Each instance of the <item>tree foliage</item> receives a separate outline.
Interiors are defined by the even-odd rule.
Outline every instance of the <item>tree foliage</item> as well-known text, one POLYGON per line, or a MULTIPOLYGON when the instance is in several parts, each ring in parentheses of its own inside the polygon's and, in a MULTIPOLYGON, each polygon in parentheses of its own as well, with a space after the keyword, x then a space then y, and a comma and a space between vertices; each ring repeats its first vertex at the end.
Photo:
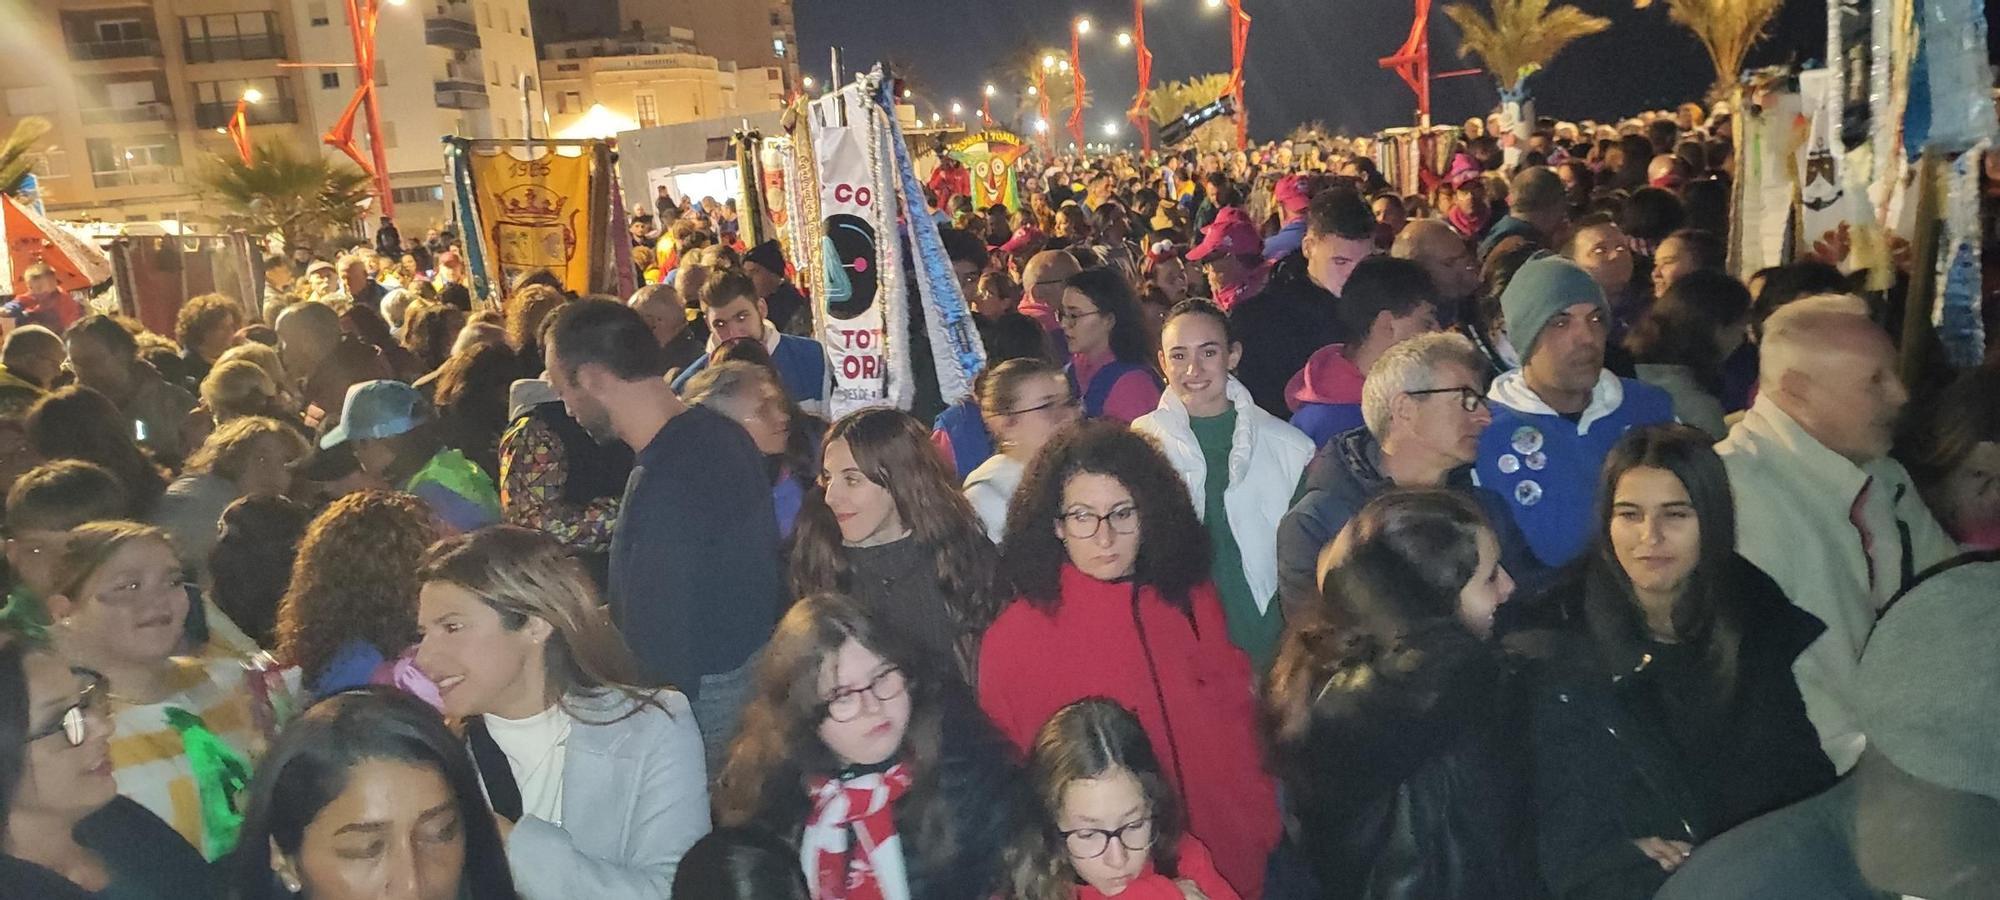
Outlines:
POLYGON ((1461 57, 1477 56, 1485 68, 1494 75, 1503 91, 1518 91, 1522 82, 1574 41, 1608 29, 1611 20, 1588 14, 1576 7, 1567 5, 1551 8, 1551 0, 1491 0, 1491 15, 1467 3, 1450 4, 1443 10, 1461 30, 1461 57))
POLYGON ((13 130, 0 144, 0 193, 13 194, 20 189, 36 160, 32 152, 38 142, 52 130, 52 125, 47 119, 37 116, 27 116, 18 121, 13 130))
MULTIPOLYGON (((1748 52, 1763 36, 1766 28, 1782 4, 1782 0, 1665 0, 1670 19, 1691 31, 1705 48, 1716 71, 1715 92, 1725 91, 1738 75, 1748 52)), ((1643 9, 1651 5, 1652 0, 1635 0, 1635 7, 1643 9)))
MULTIPOLYGON (((989 73, 1001 96, 1016 97, 1018 114, 1026 125, 1039 115, 1039 97, 1027 93, 1039 71, 1042 78, 1041 90, 1047 95, 1052 129, 1061 129, 1071 110, 1074 91, 1073 74, 1059 68, 1068 62, 1068 48, 1042 47, 1031 44, 1020 44, 1007 53, 989 73), (1042 64, 1045 59, 1055 61, 1058 67, 1044 72, 1042 64)), ((1082 106, 1086 109, 1092 108, 1095 94, 1086 86, 1082 106)), ((996 103, 996 119, 1001 105, 996 103)))
POLYGON ((275 232, 281 235, 287 247, 319 241, 334 229, 352 226, 371 194, 370 178, 356 167, 315 154, 304 157, 283 141, 257 143, 248 164, 234 156, 214 156, 201 178, 202 185, 227 209, 226 220, 259 234, 275 232))

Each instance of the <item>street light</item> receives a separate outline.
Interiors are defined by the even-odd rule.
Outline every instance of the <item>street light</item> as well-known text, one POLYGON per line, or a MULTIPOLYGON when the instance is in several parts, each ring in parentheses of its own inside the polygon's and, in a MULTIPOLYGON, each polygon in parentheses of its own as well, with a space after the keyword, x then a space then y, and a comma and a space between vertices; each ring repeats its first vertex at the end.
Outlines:
POLYGON ((1030 96, 1036 96, 1040 93, 1037 87, 1031 84, 1027 89, 1027 94, 1030 96))
POLYGON ((1130 32, 1124 31, 1120 31, 1116 37, 1116 42, 1120 48, 1130 48, 1133 40, 1130 32))
POLYGON ((1104 127, 1104 132, 1107 137, 1116 137, 1119 133, 1119 127, 1116 122, 1107 122, 1104 127))
POLYGON ((989 97, 997 96, 997 89, 995 85, 989 83, 984 86, 984 96, 989 97))
POLYGON ((1049 126, 1047 120, 1043 119, 1037 119, 1034 124, 1034 130, 1039 134, 1043 134, 1047 133, 1049 126))
POLYGON ((953 116, 958 116, 962 114, 963 110, 962 105, 956 101, 952 101, 950 105, 950 111, 953 116))
POLYGON ((1045 54, 1042 59, 1042 68, 1045 70, 1053 69, 1057 63, 1056 57, 1052 54, 1045 54))
POLYGON ((1071 63, 1067 60, 1060 60, 1058 63, 1058 71, 1061 73, 1066 74, 1071 71, 1071 63))
POLYGON ((1212 10, 1220 9, 1223 5, 1223 0, 1205 0, 1205 5, 1207 9, 1212 10))
POLYGON ((1082 35, 1088 35, 1092 26, 1089 18, 1079 18, 1074 25, 1077 34, 1082 35))
POLYGON ((911 89, 905 88, 901 95, 903 99, 910 99, 913 95, 911 89))
POLYGON ((811 90, 814 86, 814 79, 810 76, 804 76, 802 79, 802 87, 806 90, 811 90))
POLYGON ((261 92, 253 87, 245 89, 242 94, 242 100, 247 103, 254 104, 261 102, 263 98, 261 92))

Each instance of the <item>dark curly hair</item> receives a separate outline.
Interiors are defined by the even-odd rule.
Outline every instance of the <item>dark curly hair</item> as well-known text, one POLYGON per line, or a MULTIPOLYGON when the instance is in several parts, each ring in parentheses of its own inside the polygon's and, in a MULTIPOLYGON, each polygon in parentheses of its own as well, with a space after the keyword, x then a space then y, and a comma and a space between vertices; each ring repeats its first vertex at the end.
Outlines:
POLYGON ((1007 526, 1002 544, 1003 570, 1013 578, 1017 592, 1037 607, 1051 612, 1060 606, 1060 569, 1069 560, 1067 548, 1052 526, 1062 515, 1064 487, 1078 474, 1099 474, 1115 478, 1130 492, 1139 511, 1140 540, 1133 580, 1159 591, 1165 600, 1192 618, 1191 589, 1209 579, 1210 547, 1208 536, 1193 507, 1186 486, 1160 450, 1147 439, 1118 423, 1091 419, 1068 427, 1053 437, 1029 466, 1008 508, 1007 526))
POLYGON ((181 307, 176 316, 176 340, 184 350, 198 352, 198 347, 204 337, 226 324, 233 334, 246 319, 242 306, 234 298, 218 293, 208 293, 191 298, 181 307))
POLYGON ((440 303, 424 303, 413 306, 407 314, 406 325, 401 338, 401 345, 417 357, 419 363, 427 372, 437 370, 450 356, 452 347, 466 320, 466 313, 458 308, 440 303))
POLYGON ((311 685, 344 645, 357 640, 368 643, 388 659, 411 645, 416 635, 417 571, 427 547, 439 537, 431 513, 421 500, 407 494, 368 490, 340 498, 313 520, 302 539, 289 586, 279 605, 276 629, 278 657, 300 667, 311 685))

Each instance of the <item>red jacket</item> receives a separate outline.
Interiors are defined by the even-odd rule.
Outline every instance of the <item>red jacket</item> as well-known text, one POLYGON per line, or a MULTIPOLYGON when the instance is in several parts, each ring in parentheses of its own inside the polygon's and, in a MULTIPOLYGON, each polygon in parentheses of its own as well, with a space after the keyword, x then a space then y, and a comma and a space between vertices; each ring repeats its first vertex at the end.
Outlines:
POLYGON ((1044 722, 1063 706, 1086 697, 1105 696, 1132 710, 1143 725, 1167 774, 1185 802, 1189 831, 1208 846, 1221 873, 1245 900, 1259 898, 1267 859, 1280 837, 1274 782, 1263 769, 1256 701, 1248 658, 1229 641, 1226 622, 1214 587, 1205 583, 1192 590, 1194 623, 1150 587, 1138 590, 1135 609, 1131 584, 1099 581, 1065 563, 1060 577, 1061 602, 1053 616, 1018 598, 997 618, 982 640, 978 681, 981 705, 1004 734, 1026 751, 1044 722))

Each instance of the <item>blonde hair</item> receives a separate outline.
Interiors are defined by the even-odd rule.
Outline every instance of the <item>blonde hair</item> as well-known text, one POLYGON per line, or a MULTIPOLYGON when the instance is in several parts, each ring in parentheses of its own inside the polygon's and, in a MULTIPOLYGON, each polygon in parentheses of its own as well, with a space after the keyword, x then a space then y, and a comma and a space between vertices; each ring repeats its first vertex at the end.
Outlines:
POLYGON ((278 386, 268 372, 249 360, 240 358, 217 364, 201 382, 200 391, 202 402, 219 422, 227 422, 245 416, 266 412, 278 395, 278 386))
POLYGON ((234 482, 241 477, 247 466, 250 454, 259 438, 270 437, 280 441, 292 461, 301 458, 310 450, 305 438, 295 429, 275 419, 263 416, 247 415, 233 419, 219 427, 187 461, 186 468, 188 472, 209 472, 234 482))
POLYGON ((130 521, 113 520, 86 523, 68 531, 65 545, 55 564, 52 581, 54 588, 51 593, 79 602, 83 599, 80 595, 85 583, 118 552, 129 545, 146 540, 156 541, 171 550, 173 545, 167 533, 159 528, 130 521))
POLYGON ((289 375, 276 348, 256 341, 247 341, 227 349, 217 360, 218 366, 237 360, 243 360, 254 364, 265 372, 281 391, 288 388, 289 375))

